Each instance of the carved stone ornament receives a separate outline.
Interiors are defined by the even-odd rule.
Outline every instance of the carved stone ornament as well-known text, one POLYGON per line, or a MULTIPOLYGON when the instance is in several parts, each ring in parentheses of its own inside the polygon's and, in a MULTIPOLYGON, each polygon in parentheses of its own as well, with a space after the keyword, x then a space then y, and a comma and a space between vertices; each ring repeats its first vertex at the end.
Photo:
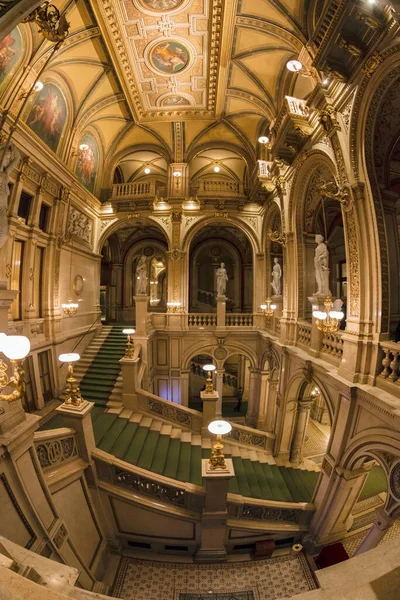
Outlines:
POLYGON ((85 242, 90 244, 91 240, 93 224, 92 220, 86 215, 77 209, 71 206, 69 214, 67 232, 71 236, 80 239, 85 242))
POLYGON ((248 505, 244 505, 242 514, 241 518, 244 519, 263 520, 274 521, 281 521, 296 522, 297 518, 296 511, 291 509, 282 509, 267 507, 256 506, 248 505))
POLYGON ((390 488, 393 495, 397 500, 400 500, 400 462, 397 462, 393 468, 390 474, 390 488))
POLYGON ((74 279, 73 286, 74 291, 77 295, 81 295, 83 290, 84 285, 84 281, 82 276, 78 274, 79 275, 76 275, 74 279))
POLYGON ((227 357, 228 353, 226 349, 220 346, 214 350, 214 357, 218 360, 223 360, 227 357))
POLYGON ((327 133, 328 133, 334 129, 340 129, 339 123, 337 119, 337 113, 333 106, 329 105, 324 109, 320 113, 320 122, 324 128, 327 133))
POLYGON ((53 42, 59 45, 64 41, 69 31, 70 24, 66 19, 65 15, 60 13, 57 7, 52 4, 49 1, 45 1, 41 6, 37 8, 27 17, 23 21, 23 23, 34 22, 38 25, 40 31, 46 40, 53 42))
POLYGON ((313 378, 313 370, 311 362, 311 361, 306 360, 304 367, 302 369, 303 374, 304 378, 307 383, 311 383, 311 382, 313 378))

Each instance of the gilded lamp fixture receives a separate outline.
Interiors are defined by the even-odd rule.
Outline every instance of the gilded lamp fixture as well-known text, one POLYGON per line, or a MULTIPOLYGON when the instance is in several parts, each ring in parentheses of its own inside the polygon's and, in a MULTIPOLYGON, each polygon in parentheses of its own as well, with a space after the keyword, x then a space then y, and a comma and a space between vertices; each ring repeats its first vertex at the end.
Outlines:
POLYGON ((264 312, 265 317, 270 318, 272 317, 276 308, 276 305, 272 303, 270 298, 268 298, 265 304, 260 305, 260 309, 264 312))
POLYGON ((66 381, 65 392, 65 404, 72 406, 77 407, 84 403, 84 401, 81 395, 80 390, 73 372, 73 363, 80 359, 80 355, 77 353, 67 353, 59 355, 59 361, 68 363, 68 373, 66 381))
POLYGON ((20 399, 24 396, 26 388, 25 375, 22 365, 23 361, 29 353, 30 349, 30 342, 28 338, 24 336, 8 336, 3 333, 0 336, 0 352, 4 354, 10 361, 13 371, 13 376, 10 378, 7 372, 9 368, 4 361, 0 359, 0 393, 9 385, 15 388, 10 394, 0 394, 0 400, 10 402, 20 399))
POLYGON ((132 359, 134 356, 134 343, 131 336, 135 333, 135 329, 131 328, 125 328, 127 329, 123 329, 123 334, 127 335, 127 345, 124 358, 132 359))
POLYGON ((214 392, 213 387, 212 376, 212 372, 216 369, 215 365, 211 364, 207 364, 203 366, 203 370, 207 372, 207 380, 206 384, 205 393, 212 393, 214 392))
POLYGON ((341 311, 332 310, 333 306, 332 297, 327 297, 324 303, 325 311, 318 311, 320 310, 313 311, 313 315, 316 320, 315 322, 317 329, 321 331, 325 334, 332 333, 336 332, 339 328, 340 322, 344 317, 344 313, 341 311))
POLYGON ((216 441, 213 446, 211 456, 209 460, 209 470, 227 470, 227 466, 225 460, 223 452, 222 435, 228 434, 232 429, 231 424, 226 421, 222 420, 215 420, 208 425, 208 429, 211 433, 216 435, 216 441))

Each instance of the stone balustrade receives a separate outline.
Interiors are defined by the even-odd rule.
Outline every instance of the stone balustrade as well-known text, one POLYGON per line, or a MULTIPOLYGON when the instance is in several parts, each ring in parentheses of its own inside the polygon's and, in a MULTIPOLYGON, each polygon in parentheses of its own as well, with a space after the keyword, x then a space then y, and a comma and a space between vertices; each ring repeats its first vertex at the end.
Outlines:
POLYGON ((274 433, 266 432, 241 425, 234 423, 236 424, 232 424, 232 431, 226 436, 227 440, 230 437, 240 444, 253 447, 253 449, 257 448, 272 452, 276 437, 274 433))
POLYGON ((298 321, 297 326, 297 343, 302 345, 305 346, 310 347, 311 345, 311 332, 312 328, 311 324, 305 323, 299 323, 298 321))
POLYGON ((239 313, 230 313, 226 314, 225 321, 225 327, 253 327, 253 314, 239 313))
POLYGON ((155 181, 148 181, 144 182, 131 182, 118 184, 114 184, 112 190, 112 195, 111 200, 125 200, 129 198, 140 197, 154 197, 156 194, 156 185, 155 181))
POLYGON ((157 415, 162 419, 177 424, 181 427, 186 427, 196 433, 201 432, 203 421, 202 413, 177 404, 150 393, 142 389, 138 389, 138 407, 140 410, 153 415, 157 415))
POLYGON ((381 367, 378 369, 379 373, 377 379, 377 385, 379 385, 382 381, 388 384, 392 384, 398 391, 400 388, 400 344, 396 344, 395 342, 380 342, 381 367))
POLYGON ((35 448, 42 470, 46 472, 56 468, 79 457, 78 447, 74 430, 69 428, 61 428, 57 429, 39 432, 35 432, 34 437, 35 448))
POLYGON ((234 494, 228 494, 228 513, 230 519, 239 519, 242 525, 246 521, 255 521, 261 524, 265 525, 269 522, 286 524, 286 528, 289 530, 307 531, 311 520, 315 511, 315 505, 311 503, 303 503, 281 502, 266 500, 258 500, 249 498, 244 502, 241 500, 237 502, 234 494))
POLYGON ((342 358, 344 341, 342 339, 342 331, 338 330, 337 332, 327 334, 323 337, 322 342, 322 353, 328 354, 333 357, 340 359, 342 358))
POLYGON ((216 313, 189 313, 188 318, 188 325, 191 329, 192 327, 196 328, 211 328, 216 327, 217 323, 217 317, 216 313))
POLYGON ((238 182, 231 181, 209 180, 203 180, 199 182, 198 196, 206 196, 212 194, 217 194, 220 196, 244 196, 244 191, 243 184, 238 182))

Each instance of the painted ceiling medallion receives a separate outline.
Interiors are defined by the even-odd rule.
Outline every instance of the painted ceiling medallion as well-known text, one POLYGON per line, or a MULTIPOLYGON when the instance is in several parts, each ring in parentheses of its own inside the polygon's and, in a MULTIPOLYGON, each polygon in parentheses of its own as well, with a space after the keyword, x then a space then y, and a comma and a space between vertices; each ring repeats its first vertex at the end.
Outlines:
POLYGON ((172 40, 168 41, 160 41, 150 50, 149 57, 150 62, 154 69, 155 69, 162 73, 168 74, 179 73, 185 69, 189 63, 190 59, 190 54, 187 48, 182 43, 172 40))
POLYGON ((190 105, 190 103, 188 99, 178 95, 172 95, 165 97, 161 102, 161 106, 184 106, 190 105))
POLYGON ((184 3, 185 0, 140 0, 140 4, 142 4, 144 8, 146 8, 154 11, 163 12, 176 9, 177 8, 184 3))

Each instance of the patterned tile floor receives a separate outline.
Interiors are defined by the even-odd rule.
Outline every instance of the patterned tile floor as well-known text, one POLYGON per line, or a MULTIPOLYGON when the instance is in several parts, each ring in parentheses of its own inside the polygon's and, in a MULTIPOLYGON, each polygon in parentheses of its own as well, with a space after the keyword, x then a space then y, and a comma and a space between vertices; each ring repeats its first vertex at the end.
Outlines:
POLYGON ((329 426, 325 426, 320 424, 316 424, 311 418, 308 423, 306 434, 306 440, 304 444, 303 453, 304 457, 319 457, 324 455, 329 441, 329 433, 330 429, 329 426))
POLYGON ((316 585, 305 557, 301 553, 298 557, 286 556, 257 561, 237 562, 220 565, 195 565, 184 563, 167 563, 128 558, 122 558, 115 582, 113 596, 127 600, 179 600, 186 597, 197 599, 209 598, 231 598, 240 600, 254 597, 254 600, 277 600, 283 597, 290 597, 302 592, 316 589, 316 585))
MULTIPOLYGON (((355 552, 356 552, 368 533, 370 529, 366 529, 362 531, 353 535, 349 536, 342 540, 343 545, 345 548, 347 553, 350 557, 354 556, 355 552)), ((392 540, 400 535, 400 519, 397 519, 390 528, 389 528, 384 537, 380 542, 379 545, 388 541, 392 540)))

